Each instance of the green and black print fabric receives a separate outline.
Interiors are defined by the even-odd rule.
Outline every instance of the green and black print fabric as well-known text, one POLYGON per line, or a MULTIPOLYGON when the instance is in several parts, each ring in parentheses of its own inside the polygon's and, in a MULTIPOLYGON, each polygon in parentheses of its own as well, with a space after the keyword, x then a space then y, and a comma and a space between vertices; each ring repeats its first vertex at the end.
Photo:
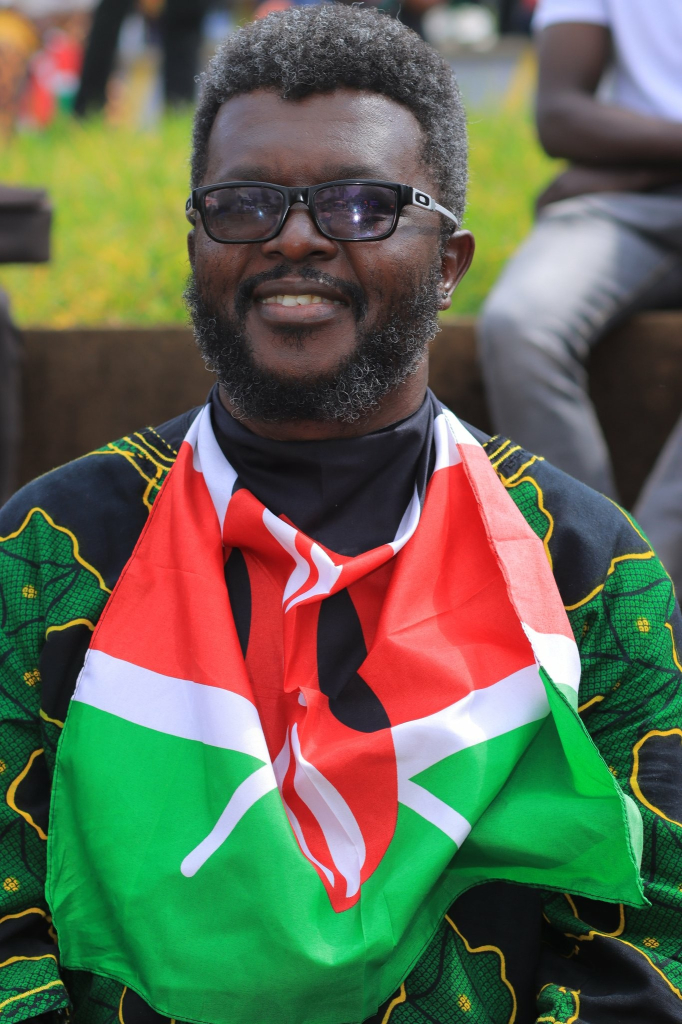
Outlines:
MULTIPOLYGON (((579 647, 582 664, 580 713, 611 772, 643 813, 645 840, 642 871, 649 908, 637 910, 495 882, 468 890, 450 909, 433 940, 400 989, 372 1019, 371 1024, 612 1024, 623 1021, 682 1021, 682 713, 681 621, 671 582, 637 525, 620 508, 503 438, 483 439, 499 478, 545 546, 579 647)), ((33 482, 0 510, 0 1023, 47 1015, 71 1016, 79 1024, 163 1024, 135 993, 112 981, 82 973, 60 971, 58 945, 43 894, 51 781, 58 738, 94 626, 132 550, 193 415, 188 413, 157 430, 143 430, 33 482)))

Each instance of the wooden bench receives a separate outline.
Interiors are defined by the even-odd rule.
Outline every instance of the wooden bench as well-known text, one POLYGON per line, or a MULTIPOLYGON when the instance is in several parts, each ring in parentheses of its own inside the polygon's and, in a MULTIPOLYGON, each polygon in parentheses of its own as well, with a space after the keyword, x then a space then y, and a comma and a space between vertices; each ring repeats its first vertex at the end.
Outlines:
MULTIPOLYGON (((160 423, 204 400, 212 384, 187 329, 170 327, 154 329, 33 330, 25 332, 24 434, 20 473, 22 483, 50 469, 143 426, 160 423)), ((631 505, 661 446, 682 409, 682 312, 653 312, 634 317, 602 341, 595 352, 590 369, 591 391, 613 455, 616 475, 624 503, 631 505)), ((472 318, 447 322, 432 346, 430 383, 437 395, 464 419, 485 430, 492 431, 475 351, 475 327, 472 318)))

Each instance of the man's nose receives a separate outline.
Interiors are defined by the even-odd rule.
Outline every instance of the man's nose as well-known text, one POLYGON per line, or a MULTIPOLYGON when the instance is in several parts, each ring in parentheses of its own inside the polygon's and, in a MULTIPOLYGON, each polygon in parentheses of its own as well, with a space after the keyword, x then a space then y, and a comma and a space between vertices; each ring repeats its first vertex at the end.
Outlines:
POLYGON ((284 224, 278 235, 262 244, 262 250, 265 255, 279 256, 294 263, 313 258, 324 260, 332 259, 338 251, 337 243, 321 234, 318 230, 307 207, 302 203, 295 203, 290 209, 284 224))

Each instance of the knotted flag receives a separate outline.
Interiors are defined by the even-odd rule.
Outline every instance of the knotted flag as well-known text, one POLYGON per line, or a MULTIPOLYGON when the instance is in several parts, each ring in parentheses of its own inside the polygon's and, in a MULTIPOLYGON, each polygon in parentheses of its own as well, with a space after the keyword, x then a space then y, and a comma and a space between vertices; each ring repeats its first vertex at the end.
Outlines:
POLYGON ((93 636, 69 711, 58 755, 50 820, 48 895, 64 965, 118 979, 166 1016, 199 1024, 354 1024, 373 1014, 410 972, 455 896, 478 883, 496 878, 641 906, 641 820, 603 762, 576 714, 580 659, 545 552, 495 474, 482 448, 451 412, 444 409, 434 420, 434 466, 422 506, 416 489, 393 541, 351 558, 333 552, 263 506, 240 482, 216 441, 208 405, 196 418, 93 636))

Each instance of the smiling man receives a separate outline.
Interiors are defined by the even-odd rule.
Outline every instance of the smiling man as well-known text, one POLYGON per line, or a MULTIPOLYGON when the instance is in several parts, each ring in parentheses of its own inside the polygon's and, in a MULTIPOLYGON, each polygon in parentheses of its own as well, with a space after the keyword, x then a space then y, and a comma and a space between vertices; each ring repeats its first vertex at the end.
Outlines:
POLYGON ((374 11, 327 5, 275 14, 234 34, 205 76, 195 121, 189 243, 192 276, 187 295, 198 343, 218 381, 206 404, 156 429, 142 430, 28 485, 0 513, 0 765, 3 777, 0 1008, 14 1021, 69 1012, 82 1024, 184 1021, 211 1024, 359 1024, 679 1021, 682 1004, 680 949, 680 721, 679 610, 668 578, 636 525, 611 503, 515 445, 465 426, 427 390, 428 345, 472 257, 473 240, 461 226, 465 184, 465 126, 459 97, 449 67, 412 32, 374 11))

